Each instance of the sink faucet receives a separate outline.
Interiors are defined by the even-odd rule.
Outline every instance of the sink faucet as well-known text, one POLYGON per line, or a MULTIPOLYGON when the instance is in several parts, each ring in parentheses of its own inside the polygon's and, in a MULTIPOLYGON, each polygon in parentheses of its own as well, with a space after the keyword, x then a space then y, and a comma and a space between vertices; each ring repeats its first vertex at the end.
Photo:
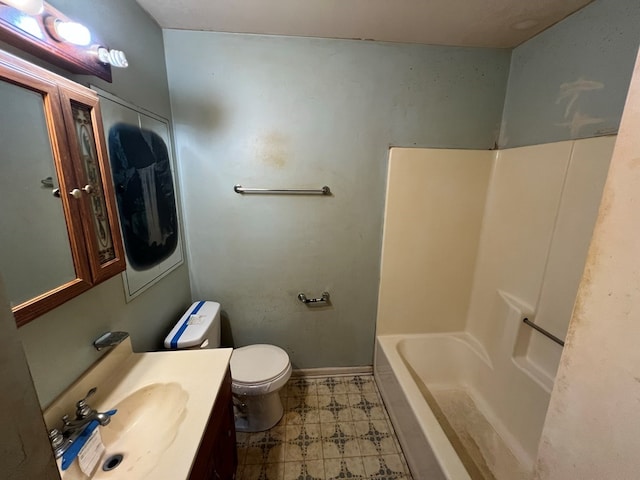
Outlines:
POLYGON ((78 401, 76 405, 76 416, 75 420, 69 421, 69 415, 62 416, 63 423, 62 432, 63 435, 70 435, 77 431, 83 431, 84 429, 91 421, 96 420, 103 426, 107 425, 110 421, 110 415, 107 413, 100 413, 90 407, 87 402, 87 399, 97 391, 97 387, 92 387, 84 398, 78 401))
POLYGON ((53 429, 49 431, 49 436, 56 458, 61 457, 91 422, 95 420, 102 426, 107 425, 110 421, 111 412, 106 412, 102 413, 90 407, 86 400, 97 392, 97 388, 93 387, 88 392, 85 397, 76 403, 76 416, 74 420, 69 420, 69 415, 63 415, 62 420, 63 424, 61 429, 53 429))

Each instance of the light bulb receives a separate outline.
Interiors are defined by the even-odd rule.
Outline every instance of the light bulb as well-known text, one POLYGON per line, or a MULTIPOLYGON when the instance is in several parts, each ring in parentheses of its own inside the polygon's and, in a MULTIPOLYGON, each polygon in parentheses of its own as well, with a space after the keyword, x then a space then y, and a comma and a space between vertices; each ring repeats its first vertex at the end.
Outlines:
POLYGON ((101 46, 97 51, 98 58, 102 63, 109 64, 115 67, 124 68, 128 68, 128 62, 124 53, 124 52, 117 50, 110 50, 106 48, 101 46))
POLYGON ((68 42, 76 45, 85 46, 91 44, 91 33, 88 28, 81 24, 76 22, 67 22, 56 20, 54 23, 54 27, 59 37, 68 42))
POLYGON ((43 10, 44 6, 44 0, 2 0, 2 4, 3 3, 19 10, 29 15, 36 15, 40 14, 43 10))
POLYGON ((88 46, 91 42, 91 32, 87 27, 77 22, 61 20, 52 16, 48 16, 45 21, 46 28, 48 32, 55 40, 81 46, 88 46))

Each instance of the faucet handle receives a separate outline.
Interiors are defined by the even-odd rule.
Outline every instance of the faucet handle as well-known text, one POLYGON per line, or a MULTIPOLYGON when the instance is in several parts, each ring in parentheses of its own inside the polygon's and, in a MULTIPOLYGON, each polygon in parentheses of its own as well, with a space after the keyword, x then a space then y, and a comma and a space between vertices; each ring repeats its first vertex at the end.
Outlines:
POLYGON ((49 439, 56 459, 61 457, 64 451, 65 442, 65 438, 61 431, 54 428, 49 431, 49 439))
POLYGON ((64 443, 64 437, 63 435, 59 430, 54 428, 49 431, 49 438, 51 442, 51 444, 54 449, 58 447, 63 443, 64 443))
POLYGON ((77 402, 76 407, 76 418, 80 419, 88 417, 94 410, 87 404, 87 399, 93 395, 94 395, 97 390, 97 387, 92 387, 87 393, 85 397, 77 402))
POLYGON ((82 402, 86 402, 87 399, 96 393, 97 389, 97 387, 92 387, 87 393, 85 397, 78 402, 78 403, 82 402))

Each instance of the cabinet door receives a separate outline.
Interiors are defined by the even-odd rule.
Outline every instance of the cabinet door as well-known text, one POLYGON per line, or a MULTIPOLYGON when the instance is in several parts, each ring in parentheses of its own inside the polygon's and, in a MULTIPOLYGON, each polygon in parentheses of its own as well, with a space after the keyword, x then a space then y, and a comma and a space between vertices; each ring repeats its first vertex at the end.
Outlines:
POLYGON ((15 64, 12 57, 0 55, 0 178, 0 190, 3 196, 0 212, 0 271, 4 278, 17 324, 21 325, 88 289, 92 283, 83 233, 80 204, 69 194, 76 186, 75 171, 71 163, 68 144, 63 122, 59 93, 55 79, 15 64))
POLYGON ((73 89, 66 85, 60 85, 62 108, 71 150, 71 156, 76 169, 75 174, 80 186, 78 194, 85 219, 83 224, 87 245, 88 258, 94 283, 98 283, 124 270, 125 266, 124 254, 119 227, 111 174, 107 156, 98 98, 94 92, 86 89, 73 89))
POLYGON ((228 368, 224 380, 221 386, 202 439, 190 473, 189 480, 231 480, 235 479, 237 463, 236 435, 232 402, 230 370, 228 368))
POLYGON ((107 157, 97 94, 89 89, 0 50, 0 190, 3 194, 0 212, 0 272, 5 280, 16 323, 20 326, 125 269, 124 253, 116 213, 115 198, 107 157))
POLYGON ((212 474, 212 478, 227 479, 231 480, 235 479, 237 464, 237 451, 235 425, 233 411, 231 402, 228 402, 224 413, 221 427, 218 436, 218 444, 214 451, 214 458, 212 474))

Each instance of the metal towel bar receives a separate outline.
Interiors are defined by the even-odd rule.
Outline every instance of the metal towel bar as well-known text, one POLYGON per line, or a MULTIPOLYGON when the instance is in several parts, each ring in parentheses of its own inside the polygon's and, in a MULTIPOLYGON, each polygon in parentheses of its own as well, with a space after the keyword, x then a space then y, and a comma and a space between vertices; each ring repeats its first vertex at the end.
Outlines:
POLYGON ((565 344, 564 341, 549 332, 530 321, 526 316, 523 320, 523 324, 524 323, 531 327, 535 330, 549 338, 560 345, 564 347, 565 344))
POLYGON ((256 188, 251 188, 243 187, 240 185, 234 185, 234 192, 241 194, 282 194, 305 195, 330 195, 331 193, 329 186, 324 186, 320 189, 278 189, 256 188))

